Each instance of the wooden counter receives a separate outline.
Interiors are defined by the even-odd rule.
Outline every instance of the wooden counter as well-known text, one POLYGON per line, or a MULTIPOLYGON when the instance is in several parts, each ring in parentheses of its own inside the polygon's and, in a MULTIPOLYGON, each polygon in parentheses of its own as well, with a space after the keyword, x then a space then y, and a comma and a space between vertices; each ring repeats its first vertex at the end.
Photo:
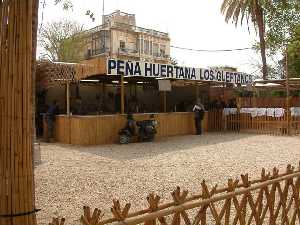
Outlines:
MULTIPOLYGON (((57 116, 55 130, 55 134, 56 142, 79 145, 94 145, 118 143, 118 131, 125 126, 126 120, 126 115, 118 115, 81 116, 71 116, 61 115, 57 116)), ((158 122, 157 131, 157 138, 181 135, 195 134, 194 119, 194 113, 159 113, 155 114, 155 118, 158 122)), ((134 114, 133 116, 135 120, 140 120, 149 119, 151 114, 134 114)), ((203 122, 203 128, 204 132, 207 131, 207 115, 206 113, 203 122)))

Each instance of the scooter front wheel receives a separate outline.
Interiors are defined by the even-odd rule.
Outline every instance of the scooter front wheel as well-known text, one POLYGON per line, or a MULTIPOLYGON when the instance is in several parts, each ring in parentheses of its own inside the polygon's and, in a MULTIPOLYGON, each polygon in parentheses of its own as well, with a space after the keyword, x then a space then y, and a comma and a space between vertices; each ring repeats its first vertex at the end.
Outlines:
POLYGON ((123 134, 119 136, 119 143, 122 144, 128 144, 130 140, 130 137, 127 135, 123 134))

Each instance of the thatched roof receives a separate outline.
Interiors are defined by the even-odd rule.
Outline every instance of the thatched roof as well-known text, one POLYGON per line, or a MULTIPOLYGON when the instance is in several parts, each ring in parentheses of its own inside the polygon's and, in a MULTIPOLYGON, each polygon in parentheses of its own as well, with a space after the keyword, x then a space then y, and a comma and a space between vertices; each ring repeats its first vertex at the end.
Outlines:
POLYGON ((89 76, 93 73, 94 67, 90 65, 85 64, 73 63, 60 62, 42 61, 37 61, 36 64, 36 80, 37 84, 42 86, 45 87, 51 86, 52 82, 57 82, 61 84, 65 84, 67 82, 76 82, 89 76))

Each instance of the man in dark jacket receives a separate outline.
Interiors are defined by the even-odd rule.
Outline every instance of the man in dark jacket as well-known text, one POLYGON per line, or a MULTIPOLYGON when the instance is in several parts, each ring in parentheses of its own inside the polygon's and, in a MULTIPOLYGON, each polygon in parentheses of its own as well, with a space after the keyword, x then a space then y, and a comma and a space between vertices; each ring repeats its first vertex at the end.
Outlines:
POLYGON ((205 110, 203 104, 202 105, 200 99, 197 99, 197 101, 193 108, 193 112, 195 113, 195 121, 196 133, 197 135, 201 135, 202 133, 202 126, 201 124, 204 117, 204 114, 205 110))
POLYGON ((47 111, 47 117, 48 133, 48 138, 53 138, 54 134, 54 126, 56 114, 57 115, 59 114, 59 110, 56 100, 54 100, 52 104, 49 107, 47 111))

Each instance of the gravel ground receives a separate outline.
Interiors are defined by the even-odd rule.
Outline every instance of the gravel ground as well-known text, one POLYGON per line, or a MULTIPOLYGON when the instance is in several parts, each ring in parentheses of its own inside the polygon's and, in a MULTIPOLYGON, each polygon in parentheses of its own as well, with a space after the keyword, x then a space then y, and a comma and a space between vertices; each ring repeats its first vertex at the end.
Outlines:
POLYGON ((38 221, 41 225, 48 224, 53 216, 63 216, 67 218, 67 224, 78 224, 78 220, 82 212, 82 206, 87 205, 100 208, 109 216, 113 198, 121 199, 121 204, 127 202, 133 203, 132 209, 139 209, 146 205, 146 197, 148 193, 153 191, 160 194, 163 200, 170 200, 170 193, 178 186, 188 190, 192 193, 199 193, 201 180, 205 179, 209 184, 225 184, 227 178, 236 177, 243 173, 249 172, 250 177, 259 177, 262 166, 270 170, 275 166, 285 168, 288 163, 297 165, 300 158, 300 137, 288 137, 241 134, 207 134, 203 136, 189 136, 168 138, 154 143, 139 143, 121 146, 115 145, 84 147, 55 144, 41 144, 42 164, 35 168, 35 173, 37 208, 43 209, 38 214, 38 221))

